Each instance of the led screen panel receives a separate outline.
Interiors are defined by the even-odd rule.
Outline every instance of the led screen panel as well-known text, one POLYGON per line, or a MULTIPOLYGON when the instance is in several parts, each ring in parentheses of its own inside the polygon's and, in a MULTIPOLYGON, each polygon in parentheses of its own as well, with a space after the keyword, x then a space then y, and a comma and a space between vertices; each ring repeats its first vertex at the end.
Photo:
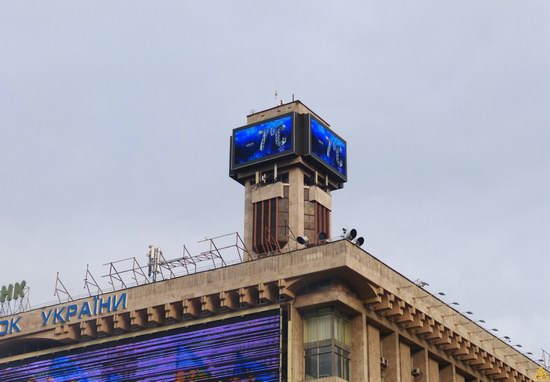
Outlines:
POLYGON ((232 153, 232 169, 241 168, 253 164, 294 153, 295 141, 295 121, 294 114, 292 113, 251 125, 245 126, 234 130, 233 134, 232 153))
POLYGON ((198 381, 205 382, 234 381, 248 382, 253 381, 272 382, 279 381, 280 355, 280 319, 279 310, 250 317, 241 317, 193 329, 175 330, 144 339, 122 340, 113 345, 94 346, 75 352, 40 358, 34 361, 0 366, 0 381, 5 382, 25 381, 42 382, 129 382, 136 381, 159 382, 163 381, 180 382, 198 381))
POLYGON ((347 146, 346 141, 341 138, 325 125, 311 115, 310 118, 310 138, 309 136, 310 148, 309 153, 324 165, 329 168, 332 172, 345 181, 347 180, 347 146))

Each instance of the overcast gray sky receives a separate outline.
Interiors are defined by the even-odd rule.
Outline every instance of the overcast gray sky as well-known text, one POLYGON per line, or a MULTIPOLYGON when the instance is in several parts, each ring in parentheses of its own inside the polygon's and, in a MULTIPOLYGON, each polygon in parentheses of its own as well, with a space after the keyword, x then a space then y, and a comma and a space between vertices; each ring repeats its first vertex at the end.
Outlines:
POLYGON ((469 310, 538 356, 542 347, 550 351, 550 233, 550 1, 544 0, 393 1, 281 1, 277 2, 93 1, 0 1, 0 285, 27 279, 32 289, 31 303, 51 302, 57 270, 72 294, 82 294, 86 263, 97 277, 105 272, 102 263, 131 256, 143 258, 149 244, 158 244, 169 258, 180 256, 183 243, 198 251, 197 239, 243 229, 243 188, 228 177, 228 138, 232 128, 243 125, 250 110, 274 106, 274 90, 286 101, 292 93, 328 121, 349 144, 349 181, 343 190, 334 193, 334 227, 356 227, 367 238, 364 248, 409 278, 429 281, 431 292, 445 291, 448 301, 459 301, 461 310, 469 310))

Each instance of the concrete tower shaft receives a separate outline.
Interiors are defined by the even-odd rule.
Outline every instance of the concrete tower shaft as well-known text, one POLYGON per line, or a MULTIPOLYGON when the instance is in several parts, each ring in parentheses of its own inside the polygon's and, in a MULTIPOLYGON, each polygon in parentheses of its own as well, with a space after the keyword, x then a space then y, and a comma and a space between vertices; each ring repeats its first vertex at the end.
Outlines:
POLYGON ((307 238, 310 245, 331 236, 332 192, 343 187, 343 183, 347 180, 346 171, 346 142, 330 130, 329 124, 301 102, 296 101, 252 114, 247 117, 247 125, 234 130, 231 142, 231 165, 230 176, 245 186, 244 243, 254 257, 302 247, 297 241, 298 237, 307 238), (283 141, 288 147, 279 147, 283 141))

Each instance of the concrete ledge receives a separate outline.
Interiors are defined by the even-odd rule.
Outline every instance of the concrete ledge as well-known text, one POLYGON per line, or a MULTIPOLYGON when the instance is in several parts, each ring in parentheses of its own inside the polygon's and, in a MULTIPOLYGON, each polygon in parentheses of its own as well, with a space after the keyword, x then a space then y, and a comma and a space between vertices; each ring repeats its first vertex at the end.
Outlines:
POLYGON ((355 315, 364 312, 364 307, 360 301, 350 296, 343 291, 335 289, 317 292, 309 294, 297 296, 294 307, 299 310, 304 309, 309 309, 318 308, 326 306, 336 306, 342 308, 348 313, 355 315))
POLYGON ((316 186, 311 186, 309 189, 309 201, 315 201, 317 202, 326 208, 330 210, 332 210, 332 197, 326 192, 320 188, 316 186))
POLYGON ((269 184, 252 190, 252 203, 255 203, 275 198, 284 198, 284 187, 282 182, 276 182, 278 183, 269 184))

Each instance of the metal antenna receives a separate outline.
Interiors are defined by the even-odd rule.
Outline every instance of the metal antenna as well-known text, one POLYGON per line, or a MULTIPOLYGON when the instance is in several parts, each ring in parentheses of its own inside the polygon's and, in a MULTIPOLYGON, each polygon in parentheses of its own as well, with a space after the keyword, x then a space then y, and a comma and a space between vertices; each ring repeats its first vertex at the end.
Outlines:
POLYGON ((544 368, 549 369, 550 367, 550 353, 546 352, 544 349, 540 349, 542 350, 542 363, 544 367, 544 368))
POLYGON ((156 282, 157 278, 157 274, 159 273, 159 259, 160 249, 151 245, 149 246, 148 259, 148 276, 151 277, 153 282, 156 282))

